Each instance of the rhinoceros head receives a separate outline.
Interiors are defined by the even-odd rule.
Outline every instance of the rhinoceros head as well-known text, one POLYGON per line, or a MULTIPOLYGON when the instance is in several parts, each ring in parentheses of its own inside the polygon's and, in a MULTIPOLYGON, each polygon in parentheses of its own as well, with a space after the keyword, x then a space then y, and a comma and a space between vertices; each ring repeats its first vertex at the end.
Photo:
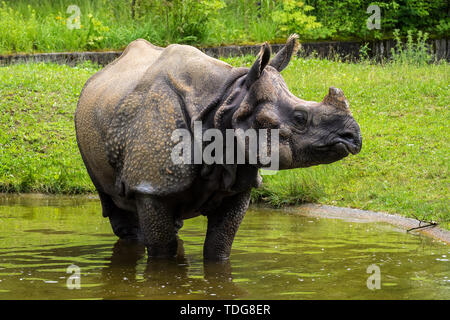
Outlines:
POLYGON ((279 163, 280 169, 289 169, 329 163, 342 159, 351 153, 356 154, 360 151, 362 144, 360 128, 350 112, 349 104, 343 92, 339 88, 330 87, 328 93, 321 102, 305 101, 295 96, 289 91, 285 82, 280 73, 289 63, 291 56, 296 53, 298 46, 298 35, 292 35, 288 40, 286 46, 270 61, 271 50, 268 44, 263 44, 258 58, 246 75, 244 87, 248 88, 240 106, 234 114, 232 121, 234 128, 273 129, 279 129, 279 163))

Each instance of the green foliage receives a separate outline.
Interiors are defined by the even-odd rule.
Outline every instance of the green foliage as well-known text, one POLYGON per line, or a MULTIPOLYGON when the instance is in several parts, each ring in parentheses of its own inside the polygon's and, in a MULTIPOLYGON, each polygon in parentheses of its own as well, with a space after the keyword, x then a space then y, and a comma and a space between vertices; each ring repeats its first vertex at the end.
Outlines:
POLYGON ((317 29, 316 36, 322 39, 348 39, 352 38, 363 39, 378 39, 391 37, 395 29, 399 29, 401 33, 405 34, 409 30, 419 30, 440 36, 445 36, 445 30, 448 30, 448 26, 449 20, 448 16, 449 8, 448 1, 444 0, 407 0, 385 1, 357 0, 306 0, 306 3, 314 8, 309 14, 316 16, 322 27, 317 29), (370 5, 376 5, 380 7, 381 11, 381 30, 376 29, 370 30, 365 26, 369 15, 366 11, 370 5))
POLYGON ((101 44, 105 37, 105 33, 109 31, 109 27, 103 25, 101 21, 95 18, 94 18, 92 14, 88 14, 88 22, 87 33, 85 36, 86 40, 85 41, 87 50, 88 49, 96 49, 101 47, 101 44))
POLYGON ((321 26, 321 24, 316 21, 316 17, 308 15, 308 11, 309 12, 314 9, 312 6, 306 5, 303 1, 295 0, 283 0, 281 8, 273 12, 273 18, 274 22, 278 24, 284 36, 288 35, 292 33, 296 33, 302 36, 308 36, 309 32, 321 26))
POLYGON ((272 19, 272 14, 279 6, 278 2, 271 0, 247 0, 245 1, 225 0, 226 6, 220 10, 219 15, 216 19, 212 20, 208 28, 209 36, 205 41, 207 45, 250 43, 259 43, 273 39, 276 39, 279 35, 279 30, 278 26, 272 19))
MULTIPOLYGON (((366 21, 369 16, 366 12, 367 7, 373 2, 371 1, 359 0, 345 0, 341 1, 335 0, 310 0, 306 2, 314 8, 310 13, 311 14, 317 17, 322 26, 316 30, 313 39, 329 39, 331 38, 340 40, 355 37, 357 32, 359 37, 366 38, 368 31, 366 25, 366 21)), ((376 31, 370 31, 371 34, 378 32, 376 31)))
MULTIPOLYGON (((396 29, 399 29, 403 34, 410 30, 418 31, 419 30, 426 32, 436 33, 436 28, 439 23, 439 21, 444 19, 449 21, 448 15, 449 13, 449 3, 445 0, 403 0, 399 1, 395 1, 396 5, 391 7, 391 10, 386 10, 382 12, 389 22, 385 27, 392 32, 396 29)), ((385 24, 383 21, 383 27, 385 24)))
POLYGON ((294 32, 300 34, 302 40, 340 40, 359 39, 366 40, 392 38, 394 30, 399 29, 400 34, 406 36, 407 30, 427 32, 432 37, 445 37, 450 32, 450 21, 448 17, 448 3, 444 0, 398 0, 389 2, 364 0, 202 0, 135 0, 133 9, 131 0, 79 0, 75 3, 71 0, 50 1, 4 0, 0 5, 0 53, 46 51, 121 49, 137 38, 144 38, 155 44, 164 46, 170 43, 185 43, 201 45, 243 44, 260 43, 264 41, 283 42, 288 34, 294 32), (381 29, 369 30, 366 25, 369 15, 366 11, 370 4, 378 5, 381 9, 381 29), (77 5, 80 9, 81 29, 67 29, 67 20, 71 14, 67 12, 68 5, 77 5))
POLYGON ((366 43, 360 47, 359 54, 361 62, 365 62, 369 61, 369 53, 370 49, 369 47, 369 43, 366 43))
POLYGON ((35 11, 30 6, 26 7, 29 14, 27 18, 20 12, 8 6, 5 2, 1 2, 0 7, 0 48, 9 48, 13 51, 34 51, 34 42, 37 37, 38 24, 35 11))
POLYGON ((450 19, 442 19, 438 21, 440 22, 439 23, 436 27, 436 34, 439 36, 444 37, 449 35, 450 33, 450 19))
POLYGON ((168 42, 193 43, 203 42, 207 36, 208 30, 208 23, 217 17, 219 10, 225 7, 225 3, 221 0, 161 0, 157 1, 137 1, 135 6, 136 14, 136 18, 140 21, 148 19, 152 20, 155 26, 163 26, 159 30, 162 34, 162 38, 168 42))
POLYGON ((40 17, 30 5, 26 7, 19 7, 20 11, 8 6, 3 1, 0 7, 0 48, 9 52, 51 51, 85 49, 87 50, 100 48, 104 46, 104 41, 109 28, 91 14, 81 15, 81 23, 79 29, 72 29, 67 28, 67 20, 69 15, 60 11, 52 12, 40 17))
POLYGON ((432 61, 432 54, 430 54, 430 49, 426 43, 429 34, 418 31, 416 41, 414 41, 413 31, 408 31, 406 43, 403 43, 400 37, 399 30, 395 30, 394 35, 396 42, 396 47, 391 49, 391 61, 394 63, 399 63, 412 65, 413 64, 417 65, 421 65, 429 63, 432 61))

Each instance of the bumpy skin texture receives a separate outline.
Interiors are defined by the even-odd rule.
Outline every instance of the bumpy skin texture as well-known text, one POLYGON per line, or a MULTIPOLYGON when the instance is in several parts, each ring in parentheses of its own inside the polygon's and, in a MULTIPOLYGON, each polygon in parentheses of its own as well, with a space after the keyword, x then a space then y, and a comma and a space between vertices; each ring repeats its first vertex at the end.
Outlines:
POLYGON ((148 250, 148 255, 151 257, 162 257, 167 258, 175 256, 177 251, 177 238, 174 217, 169 207, 165 201, 152 196, 142 195, 138 195, 136 199, 139 218, 141 228, 144 242, 147 246, 148 250))
POLYGON ((232 196, 215 211, 207 212, 208 220, 208 224, 203 256, 208 259, 226 259, 229 257, 234 237, 235 236, 248 208, 250 200, 250 190, 232 196))
MULTIPOLYGON (((262 45, 260 54, 251 68, 234 68, 224 62, 211 58, 193 47, 182 45, 171 45, 166 48, 157 47, 144 40, 136 40, 127 47, 122 56, 89 79, 82 90, 75 115, 77 142, 87 170, 99 194, 104 217, 109 217, 114 232, 119 238, 140 240, 145 243, 150 257, 170 257, 177 253, 177 232, 182 226, 182 221, 202 214, 208 216, 208 228, 204 248, 205 259, 222 260, 229 257, 233 240, 248 207, 251 188, 260 186, 261 180, 258 171, 260 164, 173 164, 171 154, 176 142, 171 139, 173 130, 183 128, 192 131, 195 121, 202 121, 203 130, 214 128, 223 132, 227 129, 280 129, 280 168, 287 169, 337 161, 350 153, 358 153, 361 147, 360 128, 349 112, 348 102, 340 89, 330 88, 329 93, 321 103, 301 100, 290 93, 279 72, 286 67, 298 48, 297 35, 289 37, 285 47, 270 61, 270 47, 266 44, 262 45)), ((249 152, 245 149, 246 159, 249 152)))

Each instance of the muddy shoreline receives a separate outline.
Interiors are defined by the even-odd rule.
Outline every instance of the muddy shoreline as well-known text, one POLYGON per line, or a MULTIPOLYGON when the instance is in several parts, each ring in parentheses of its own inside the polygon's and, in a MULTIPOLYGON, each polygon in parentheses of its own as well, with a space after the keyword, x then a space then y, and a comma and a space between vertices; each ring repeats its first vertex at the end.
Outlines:
MULTIPOLYGON (((362 223, 378 222, 391 224, 405 230, 405 232, 410 229, 416 228, 428 225, 429 224, 418 220, 394 214, 356 209, 317 204, 305 204, 299 206, 286 208, 282 210, 294 214, 306 216, 326 218, 336 219, 340 219, 353 222, 362 223)), ((436 225, 408 231, 412 234, 416 234, 419 233, 450 244, 450 231, 445 230, 436 225)))

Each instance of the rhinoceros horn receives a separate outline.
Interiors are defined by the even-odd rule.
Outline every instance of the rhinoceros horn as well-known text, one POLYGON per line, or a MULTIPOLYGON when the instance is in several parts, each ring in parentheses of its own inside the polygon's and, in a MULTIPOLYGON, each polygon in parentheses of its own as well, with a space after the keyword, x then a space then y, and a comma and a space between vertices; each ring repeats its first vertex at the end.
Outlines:
POLYGON ((323 103, 332 106, 336 108, 347 112, 351 114, 349 106, 349 103, 341 89, 333 87, 329 87, 329 92, 325 97, 322 102, 323 103))

